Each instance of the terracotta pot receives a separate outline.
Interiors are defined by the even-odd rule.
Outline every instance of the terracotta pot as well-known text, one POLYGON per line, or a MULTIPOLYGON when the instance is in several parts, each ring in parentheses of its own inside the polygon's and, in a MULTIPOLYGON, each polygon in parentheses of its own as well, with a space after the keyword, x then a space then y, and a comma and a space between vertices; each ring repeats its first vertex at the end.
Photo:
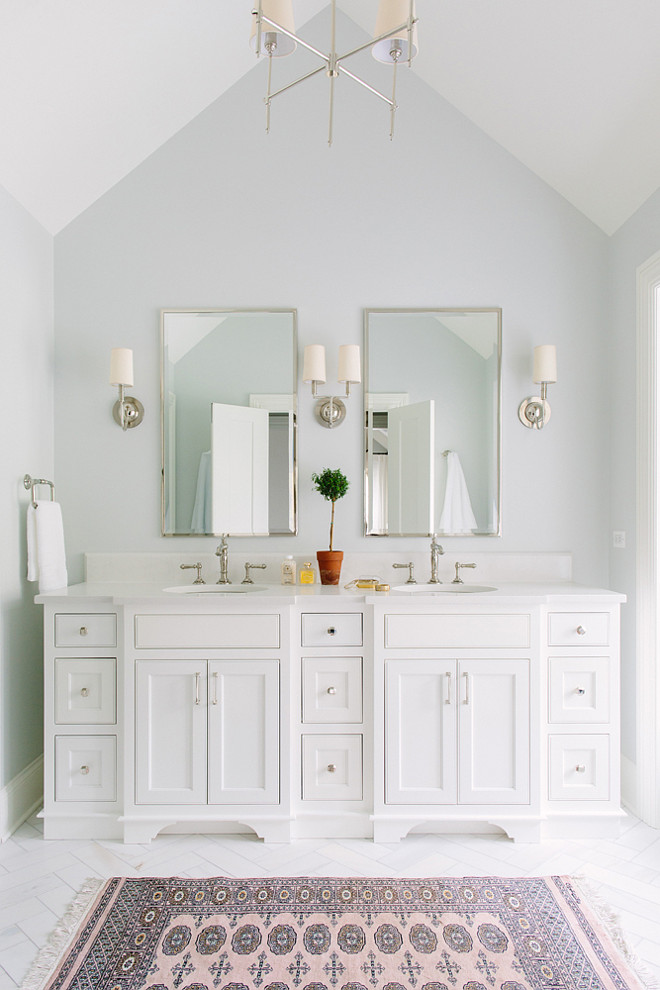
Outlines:
POLYGON ((326 585, 338 585, 339 581, 343 558, 343 551, 331 551, 318 551, 316 555, 318 563, 320 576, 321 584, 326 585))

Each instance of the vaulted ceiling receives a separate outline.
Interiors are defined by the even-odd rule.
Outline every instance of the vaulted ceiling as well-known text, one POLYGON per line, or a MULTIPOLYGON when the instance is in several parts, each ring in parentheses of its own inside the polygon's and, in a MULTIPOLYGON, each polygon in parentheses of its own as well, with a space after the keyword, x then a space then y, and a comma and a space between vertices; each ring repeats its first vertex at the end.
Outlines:
MULTIPOLYGON (((247 45, 251 0, 0 0, 0 183, 50 231, 56 233, 252 68, 255 60, 247 45)), ((650 0, 417 0, 420 48, 413 71, 604 230, 612 234, 660 185, 660 2, 650 0)), ((369 34, 373 31, 377 0, 339 0, 339 7, 369 34)), ((327 5, 327 0, 294 0, 297 29, 327 5)))

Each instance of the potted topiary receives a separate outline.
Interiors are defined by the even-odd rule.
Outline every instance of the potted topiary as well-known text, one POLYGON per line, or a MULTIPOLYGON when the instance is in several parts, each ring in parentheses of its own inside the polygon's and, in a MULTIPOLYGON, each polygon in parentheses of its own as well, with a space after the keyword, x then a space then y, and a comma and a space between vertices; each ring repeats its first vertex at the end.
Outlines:
POLYGON ((317 557, 321 583, 327 585, 338 585, 343 558, 343 551, 334 551, 333 546, 334 524, 335 503, 346 494, 349 487, 349 482, 343 473, 338 469, 331 469, 327 468, 318 474, 314 473, 312 479, 316 491, 332 504, 329 547, 329 551, 317 551, 317 557))

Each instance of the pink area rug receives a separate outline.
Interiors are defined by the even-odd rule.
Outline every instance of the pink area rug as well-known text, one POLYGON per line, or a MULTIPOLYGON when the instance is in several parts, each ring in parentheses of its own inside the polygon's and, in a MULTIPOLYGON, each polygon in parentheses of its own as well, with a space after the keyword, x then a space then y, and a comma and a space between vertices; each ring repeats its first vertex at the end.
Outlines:
POLYGON ((630 990, 644 987, 625 958, 617 938, 590 905, 576 881, 566 877, 516 879, 480 878, 422 880, 285 878, 262 880, 127 878, 90 882, 27 976, 23 990, 367 990, 630 990))

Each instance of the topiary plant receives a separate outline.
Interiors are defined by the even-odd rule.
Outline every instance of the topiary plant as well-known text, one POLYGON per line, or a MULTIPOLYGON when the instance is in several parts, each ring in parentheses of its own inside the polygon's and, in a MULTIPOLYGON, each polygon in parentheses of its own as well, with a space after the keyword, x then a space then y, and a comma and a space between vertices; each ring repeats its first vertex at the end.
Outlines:
POLYGON ((345 475, 338 469, 332 469, 326 468, 321 472, 312 474, 312 480, 316 491, 333 504, 332 505, 330 531, 329 550, 333 551, 334 518, 335 508, 335 503, 347 493, 349 487, 349 483, 345 475))

